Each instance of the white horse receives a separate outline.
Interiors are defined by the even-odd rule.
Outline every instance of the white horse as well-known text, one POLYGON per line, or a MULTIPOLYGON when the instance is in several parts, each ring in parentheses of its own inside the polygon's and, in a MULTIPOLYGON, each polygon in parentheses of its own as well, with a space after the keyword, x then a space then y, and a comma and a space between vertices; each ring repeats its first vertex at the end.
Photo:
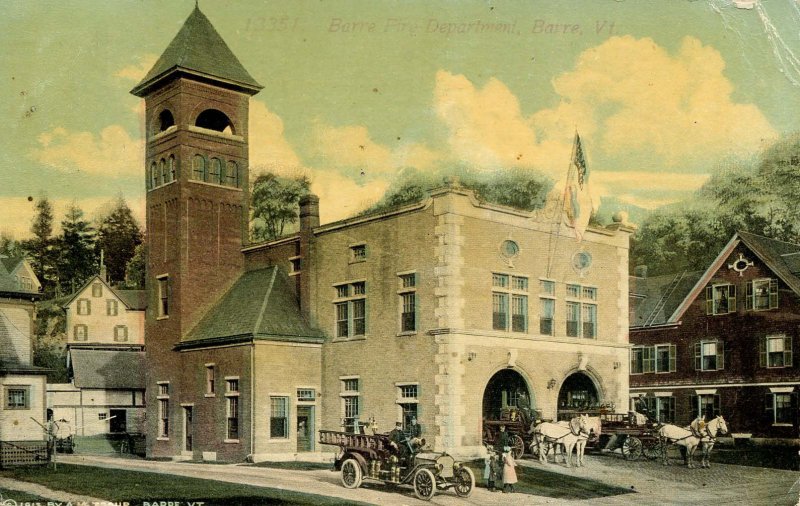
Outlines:
POLYGON ((564 449, 565 461, 568 467, 572 467, 572 451, 579 443, 583 443, 578 452, 577 465, 582 465, 582 450, 589 437, 589 431, 588 427, 591 423, 587 414, 573 418, 568 422, 562 422, 556 423, 544 422, 531 428, 539 450, 539 459, 541 463, 547 463, 547 454, 550 447, 554 447, 554 464, 556 460, 555 448, 559 445, 563 445, 564 449))
POLYGON ((728 433, 727 424, 722 416, 718 416, 706 424, 701 424, 700 419, 694 420, 688 429, 668 424, 661 427, 658 432, 662 450, 662 461, 664 465, 668 465, 667 454, 667 448, 669 444, 675 444, 684 447, 686 463, 688 468, 694 468, 693 458, 698 445, 703 445, 703 454, 702 467, 709 467, 708 458, 718 433, 728 433))

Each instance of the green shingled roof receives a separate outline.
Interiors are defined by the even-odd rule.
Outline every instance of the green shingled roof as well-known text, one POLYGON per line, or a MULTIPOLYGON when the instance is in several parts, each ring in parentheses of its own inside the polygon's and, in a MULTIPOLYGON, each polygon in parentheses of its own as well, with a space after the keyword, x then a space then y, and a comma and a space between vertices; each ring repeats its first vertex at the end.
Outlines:
POLYGON ((143 80, 131 91, 134 95, 143 96, 158 82, 180 72, 197 75, 227 84, 253 94, 262 88, 242 65, 204 14, 196 6, 181 29, 143 80))
POLYGON ((294 291, 285 272, 274 266, 244 273, 221 299, 204 316, 200 322, 184 339, 182 344, 193 341, 213 341, 228 338, 241 337, 264 340, 323 342, 323 334, 318 330, 310 326, 301 314, 294 291))

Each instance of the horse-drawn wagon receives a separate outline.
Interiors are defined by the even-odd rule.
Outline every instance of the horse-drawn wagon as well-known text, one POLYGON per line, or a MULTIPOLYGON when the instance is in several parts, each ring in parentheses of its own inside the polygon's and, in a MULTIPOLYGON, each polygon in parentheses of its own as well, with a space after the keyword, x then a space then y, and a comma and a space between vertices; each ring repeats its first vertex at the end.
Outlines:
POLYGON ((626 460, 637 460, 643 456, 651 460, 659 457, 662 452, 662 444, 658 434, 658 427, 650 422, 640 414, 633 412, 628 413, 605 413, 599 415, 602 426, 601 436, 596 440, 595 444, 587 446, 595 451, 604 449, 611 443, 609 450, 619 449, 626 460))
POLYGON ((530 433, 531 417, 526 411, 516 408, 506 408, 501 411, 500 418, 495 420, 491 419, 483 419, 483 442, 485 446, 496 447, 501 437, 501 427, 504 427, 507 436, 507 445, 511 448, 513 459, 520 459, 525 452, 525 448, 529 448, 533 440, 530 433))
POLYGON ((372 435, 320 430, 320 444, 339 446, 340 450, 334 462, 334 469, 341 472, 341 482, 347 488, 358 488, 364 480, 399 485, 412 485, 416 496, 420 499, 430 500, 437 490, 447 490, 452 488, 459 497, 468 497, 475 485, 475 479, 471 470, 446 453, 421 452, 424 440, 418 443, 404 437, 400 444, 407 446, 399 448, 394 444, 388 434, 376 434, 372 435))

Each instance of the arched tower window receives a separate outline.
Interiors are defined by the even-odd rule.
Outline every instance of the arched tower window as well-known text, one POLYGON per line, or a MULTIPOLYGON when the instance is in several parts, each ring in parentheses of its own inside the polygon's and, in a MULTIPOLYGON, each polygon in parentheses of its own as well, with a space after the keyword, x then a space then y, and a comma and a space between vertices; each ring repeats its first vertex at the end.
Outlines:
POLYGON ((169 182, 176 181, 176 160, 174 155, 170 155, 168 161, 168 172, 169 182))
POLYGON ((161 185, 165 184, 166 180, 166 163, 164 158, 162 158, 159 162, 159 169, 158 184, 161 185))
POLYGON ((206 165, 205 158, 201 155, 198 154, 193 157, 192 166, 192 179, 200 181, 206 181, 207 177, 206 170, 206 165))
POLYGON ((172 113, 168 109, 164 109, 159 115, 158 120, 158 132, 162 132, 175 125, 175 121, 172 113))
POLYGON ((238 165, 233 161, 228 161, 226 169, 226 179, 225 184, 234 187, 239 187, 239 178, 238 165))
POLYGON ((234 134, 233 125, 227 115, 220 111, 215 109, 207 109, 199 114, 195 122, 195 126, 228 134, 234 134))
POLYGON ((216 158, 211 158, 210 163, 209 177, 208 181, 212 183, 218 184, 221 182, 220 175, 221 177, 222 165, 220 159, 216 158))
POLYGON ((153 161, 149 168, 147 181, 148 189, 154 189, 157 185, 157 165, 155 161, 153 161))

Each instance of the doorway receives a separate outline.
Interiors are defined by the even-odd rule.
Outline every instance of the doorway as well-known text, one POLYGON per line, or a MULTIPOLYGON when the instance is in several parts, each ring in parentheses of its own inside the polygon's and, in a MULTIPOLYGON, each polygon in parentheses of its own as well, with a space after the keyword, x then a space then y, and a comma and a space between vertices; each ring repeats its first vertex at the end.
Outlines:
POLYGON ((559 392, 558 403, 558 419, 567 419, 572 416, 586 410, 596 409, 599 405, 600 401, 598 392, 594 382, 587 374, 581 372, 577 372, 566 378, 559 392))
POLYGON ((193 406, 184 406, 184 451, 192 452, 193 447, 193 406))
POLYGON ((110 417, 109 428, 109 432, 114 433, 122 433, 127 432, 127 410, 123 409, 110 409, 109 413, 110 417))
POLYGON ((314 406, 307 406, 299 405, 297 408, 297 420, 296 424, 297 436, 297 451, 302 452, 314 451, 314 406))
POLYGON ((485 389, 483 399, 483 420, 499 420, 504 411, 513 408, 518 408, 526 411, 528 415, 535 407, 526 382, 522 375, 511 369, 504 369, 492 376, 485 389))

